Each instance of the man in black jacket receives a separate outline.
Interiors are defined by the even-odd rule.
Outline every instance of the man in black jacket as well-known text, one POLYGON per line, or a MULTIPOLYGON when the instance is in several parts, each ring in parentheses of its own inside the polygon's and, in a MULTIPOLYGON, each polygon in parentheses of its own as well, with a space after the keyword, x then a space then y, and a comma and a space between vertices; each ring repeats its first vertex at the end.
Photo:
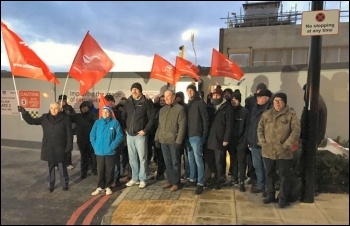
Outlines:
POLYGON ((81 179, 85 179, 87 177, 87 173, 90 165, 93 175, 97 175, 97 168, 96 157, 93 149, 90 142, 90 132, 95 121, 97 120, 98 116, 90 110, 90 101, 83 101, 80 106, 80 113, 70 116, 72 122, 76 124, 76 132, 78 148, 79 148, 81 156, 81 179))
POLYGON ((239 188, 241 192, 245 192, 245 184, 244 184, 247 165, 247 151, 248 146, 247 141, 247 132, 249 124, 250 117, 250 113, 245 107, 241 106, 241 94, 239 90, 235 90, 232 94, 232 100, 230 101, 233 107, 233 117, 234 121, 232 131, 232 135, 230 141, 228 150, 230 155, 230 166, 232 181, 231 185, 238 185, 239 183, 239 188))
POLYGON ((204 177, 203 147, 205 139, 206 140, 209 133, 209 118, 207 109, 206 104, 202 101, 197 92, 195 85, 190 84, 187 88, 186 92, 189 98, 189 102, 185 109, 187 113, 187 136, 185 140, 189 163, 190 173, 190 178, 189 185, 195 185, 195 180, 197 179, 195 195, 196 194, 198 195, 203 193, 204 177))
POLYGON ((207 143, 207 153, 206 160, 209 160, 208 167, 205 172, 205 181, 208 181, 211 173, 215 173, 214 181, 214 189, 220 189, 221 183, 224 182, 224 177, 222 168, 223 166, 223 160, 225 156, 233 126, 232 123, 233 123, 232 106, 230 102, 227 102, 223 95, 223 92, 220 85, 218 85, 213 92, 212 100, 211 101, 215 108, 215 112, 210 129, 208 138, 207 143))
POLYGON ((68 190, 69 177, 65 163, 65 154, 71 151, 73 146, 73 137, 72 124, 69 117, 60 111, 60 105, 57 103, 50 103, 50 112, 44 114, 38 118, 34 118, 22 107, 18 105, 18 110, 22 115, 24 120, 30 125, 41 125, 43 130, 43 135, 41 153, 41 160, 49 162, 48 163, 49 172, 47 177, 48 187, 50 192, 53 192, 55 184, 55 166, 57 165, 59 170, 60 178, 60 182, 62 187, 64 191, 68 190))
MULTIPOLYGON (((67 115, 68 116, 72 116, 76 114, 76 113, 73 107, 67 103, 67 96, 65 95, 59 95, 58 102, 61 105, 63 113, 67 115)), ((73 169, 75 168, 72 163, 72 155, 71 153, 73 149, 73 146, 72 149, 71 148, 70 152, 66 152, 65 161, 65 165, 66 165, 68 169, 73 169)), ((73 132, 72 136, 74 136, 76 127, 76 123, 72 123, 72 128, 73 132)), ((73 140, 73 137, 72 138, 73 140)))
POLYGON ((147 137, 148 133, 152 130, 154 115, 154 109, 152 101, 147 99, 142 93, 142 87, 140 83, 134 83, 131 87, 131 95, 128 99, 125 108, 124 112, 122 114, 122 118, 126 123, 127 143, 128 149, 129 161, 132 171, 132 179, 125 186, 132 186, 139 183, 139 188, 146 188, 147 170, 147 154, 148 156, 147 147, 147 137))

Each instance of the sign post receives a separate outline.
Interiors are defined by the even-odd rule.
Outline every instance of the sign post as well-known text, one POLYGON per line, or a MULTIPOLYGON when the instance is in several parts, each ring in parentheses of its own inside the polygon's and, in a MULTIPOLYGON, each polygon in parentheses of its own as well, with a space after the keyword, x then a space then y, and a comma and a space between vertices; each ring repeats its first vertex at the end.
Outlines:
POLYGON ((338 10, 324 10, 322 11, 304 11, 302 14, 302 27, 301 32, 302 30, 302 36, 306 36, 327 35, 333 35, 338 34, 339 30, 339 25, 340 11, 338 10))

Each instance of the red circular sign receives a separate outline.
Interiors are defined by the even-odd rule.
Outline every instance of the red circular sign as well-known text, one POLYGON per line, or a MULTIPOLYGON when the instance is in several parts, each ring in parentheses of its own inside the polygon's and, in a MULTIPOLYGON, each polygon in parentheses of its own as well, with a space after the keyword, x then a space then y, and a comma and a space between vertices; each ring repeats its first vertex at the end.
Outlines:
POLYGON ((325 19, 325 14, 323 13, 320 13, 316 14, 315 18, 317 22, 323 22, 325 19))

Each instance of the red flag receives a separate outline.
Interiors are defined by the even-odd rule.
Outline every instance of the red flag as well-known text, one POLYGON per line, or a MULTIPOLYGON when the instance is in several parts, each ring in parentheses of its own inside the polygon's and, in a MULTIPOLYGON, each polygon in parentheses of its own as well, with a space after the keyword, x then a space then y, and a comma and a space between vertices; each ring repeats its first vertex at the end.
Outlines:
POLYGON ((27 45, 17 34, 12 31, 1 21, 1 28, 6 49, 11 69, 13 75, 25 77, 53 82, 59 85, 59 82, 55 76, 50 70, 46 64, 38 57, 34 51, 30 49, 27 45))
MULTIPOLYGON (((104 94, 99 94, 99 113, 98 115, 100 119, 102 116, 102 111, 103 107, 108 106, 112 107, 108 101, 107 101, 103 95, 104 94)), ((112 112, 112 116, 115 120, 116 118, 116 117, 113 111, 112 112)))
POLYGON ((193 64, 189 61, 184 59, 184 58, 176 56, 175 73, 175 83, 179 80, 181 75, 187 75, 197 80, 198 81, 200 80, 198 74, 199 70, 197 66, 193 64))
POLYGON ((92 36, 88 32, 85 37, 76 55, 71 67, 69 71, 69 75, 75 79, 80 83, 80 94, 83 95, 106 75, 114 65, 113 61, 109 58, 92 36))
POLYGON ((161 57, 159 55, 155 54, 151 72, 150 74, 150 78, 154 78, 172 84, 170 85, 175 85, 174 76, 175 70, 174 66, 167 61, 161 57))
POLYGON ((234 62, 229 59, 218 51, 214 49, 213 48, 212 57, 211 68, 210 72, 211 76, 218 76, 229 77, 235 79, 239 81, 243 77, 244 73, 238 65, 234 62))

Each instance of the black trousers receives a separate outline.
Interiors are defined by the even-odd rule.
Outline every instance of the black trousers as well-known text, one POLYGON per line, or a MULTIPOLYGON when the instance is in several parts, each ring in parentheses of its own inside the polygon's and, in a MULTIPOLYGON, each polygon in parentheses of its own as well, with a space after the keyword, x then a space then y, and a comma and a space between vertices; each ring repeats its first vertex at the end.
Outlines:
POLYGON ((236 181, 243 182, 245 181, 245 177, 247 165, 247 158, 246 149, 247 149, 246 145, 234 143, 229 146, 230 162, 230 168, 232 179, 236 181))
POLYGON ((164 160, 163 153, 162 154, 162 149, 160 148, 155 148, 154 156, 155 154, 157 161, 157 175, 163 175, 165 173, 166 167, 164 160))
POLYGON ((104 189, 108 187, 110 188, 114 181, 115 161, 115 155, 105 156, 100 156, 96 155, 97 165, 97 187, 104 189))
POLYGON ((251 151, 247 148, 246 149, 246 154, 247 164, 246 162, 247 166, 247 177, 248 177, 256 183, 257 178, 255 172, 255 170, 253 166, 252 159, 251 151))
POLYGON ((60 183, 63 189, 64 188, 68 188, 69 178, 68 172, 65 163, 60 163, 48 162, 49 173, 46 179, 48 183, 48 187, 49 189, 51 188, 53 189, 55 185, 55 176, 56 178, 55 171, 55 166, 57 166, 59 171, 60 179, 60 183))
POLYGON ((90 143, 82 144, 84 143, 78 143, 79 151, 80 149, 81 159, 81 163, 80 161, 81 167, 81 175, 86 175, 90 165, 92 173, 95 175, 97 174, 97 168, 96 157, 94 153, 94 151, 90 143))
POLYGON ((281 159, 275 160, 267 158, 263 158, 265 164, 266 170, 265 168, 266 176, 266 189, 267 197, 275 197, 275 192, 276 174, 276 170, 278 170, 278 173, 280 181, 280 187, 279 194, 278 196, 280 200, 288 201, 289 194, 290 192, 290 175, 292 163, 292 159, 281 159))
POLYGON ((225 157, 226 151, 218 150, 214 150, 206 149, 204 154, 205 164, 208 167, 205 167, 204 180, 204 181, 209 182, 207 181, 211 178, 211 174, 214 173, 215 175, 213 179, 215 183, 220 185, 224 178, 223 169, 222 171, 223 165, 223 160, 225 157))

